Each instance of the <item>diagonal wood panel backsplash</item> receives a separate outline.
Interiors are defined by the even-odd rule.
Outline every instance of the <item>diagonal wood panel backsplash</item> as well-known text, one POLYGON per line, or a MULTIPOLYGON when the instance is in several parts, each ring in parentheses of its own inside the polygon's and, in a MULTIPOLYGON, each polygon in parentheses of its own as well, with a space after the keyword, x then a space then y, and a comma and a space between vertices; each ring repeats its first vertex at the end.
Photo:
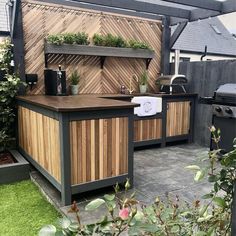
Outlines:
MULTIPOLYGON (((25 51, 25 62, 26 74, 37 73, 39 77, 39 81, 32 91, 28 91, 28 94, 44 94, 44 39, 49 34, 53 34, 67 32, 87 32, 90 38, 96 33, 106 34, 109 33, 121 36, 128 40, 133 39, 139 40, 148 43, 155 51, 155 57, 150 64, 149 69, 149 91, 153 92, 156 91, 155 81, 160 72, 161 56, 161 40, 162 30, 160 21, 156 21, 98 12, 81 10, 77 8, 48 4, 36 1, 32 2, 24 1, 22 4, 23 24, 25 51)), ((66 69, 67 77, 75 70, 78 70, 81 76, 79 93, 116 93, 120 91, 120 86, 124 85, 129 88, 129 79, 134 73, 140 75, 145 68, 145 61, 141 59, 115 58, 107 58, 103 69, 100 68, 100 58, 89 56, 73 56, 51 55, 49 58, 49 68, 57 68, 60 63, 65 71, 66 69)), ((134 80, 133 85, 138 93, 138 84, 134 80)))

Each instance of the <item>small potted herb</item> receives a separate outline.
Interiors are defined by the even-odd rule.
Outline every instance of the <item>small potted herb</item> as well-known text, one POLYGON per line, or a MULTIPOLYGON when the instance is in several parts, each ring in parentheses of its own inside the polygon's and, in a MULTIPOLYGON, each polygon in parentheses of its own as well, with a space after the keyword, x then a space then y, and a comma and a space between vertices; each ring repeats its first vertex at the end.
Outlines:
POLYGON ((79 85, 78 85, 80 78, 80 76, 77 71, 74 71, 69 78, 70 82, 71 92, 72 95, 77 95, 78 93, 79 85))
POLYGON ((139 85, 140 93, 146 93, 147 91, 148 80, 149 76, 148 78, 148 73, 146 69, 144 72, 143 70, 143 72, 139 78, 139 85))

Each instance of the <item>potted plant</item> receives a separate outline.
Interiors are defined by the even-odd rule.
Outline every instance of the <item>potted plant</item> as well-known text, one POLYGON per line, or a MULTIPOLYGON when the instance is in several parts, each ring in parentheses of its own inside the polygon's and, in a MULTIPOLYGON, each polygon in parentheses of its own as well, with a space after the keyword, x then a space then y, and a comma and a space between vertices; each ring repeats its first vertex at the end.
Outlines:
POLYGON ((70 82, 71 92, 72 95, 77 95, 78 93, 79 85, 78 85, 80 78, 80 76, 77 71, 74 71, 69 78, 70 82))
POLYGON ((143 72, 139 78, 139 85, 140 93, 145 93, 147 92, 148 78, 149 78, 148 75, 147 70, 143 71, 143 72))
POLYGON ((23 179, 29 177, 29 165, 17 151, 11 151, 16 145, 15 130, 16 107, 15 96, 16 96, 20 86, 23 85, 18 75, 14 73, 11 67, 10 63, 13 57, 12 52, 12 48, 13 46, 10 42, 10 40, 6 40, 6 41, 0 44, 0 69, 5 72, 4 79, 0 83, 0 183, 7 183, 23 179))

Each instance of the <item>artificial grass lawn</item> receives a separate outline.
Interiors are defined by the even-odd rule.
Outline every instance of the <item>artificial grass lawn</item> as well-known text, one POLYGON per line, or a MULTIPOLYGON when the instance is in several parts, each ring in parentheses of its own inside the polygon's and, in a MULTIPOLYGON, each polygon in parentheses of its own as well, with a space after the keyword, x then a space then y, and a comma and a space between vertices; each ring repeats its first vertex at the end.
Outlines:
POLYGON ((51 204, 47 202, 38 189, 30 180, 24 181, 7 185, 0 185, 0 236, 35 236, 43 225, 51 224, 55 223, 55 222, 60 215, 51 204))

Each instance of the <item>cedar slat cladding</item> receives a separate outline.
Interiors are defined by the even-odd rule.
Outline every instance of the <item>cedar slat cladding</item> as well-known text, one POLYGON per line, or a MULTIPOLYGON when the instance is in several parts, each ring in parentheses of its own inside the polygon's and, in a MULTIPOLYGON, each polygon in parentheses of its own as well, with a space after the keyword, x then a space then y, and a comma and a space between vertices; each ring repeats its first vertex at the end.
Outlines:
POLYGON ((187 101, 183 102, 168 102, 167 119, 167 131, 166 133, 167 137, 173 136, 184 135, 185 135, 189 133, 190 125, 190 101, 187 101))
MULTIPOLYGON (((90 39, 94 33, 110 33, 123 36, 126 40, 134 39, 146 42, 155 50, 155 57, 150 64, 149 69, 150 80, 149 81, 149 88, 150 92, 157 91, 155 81, 160 71, 161 57, 161 37, 162 33, 160 21, 150 20, 98 12, 81 10, 77 8, 69 7, 62 7, 58 5, 34 1, 24 1, 22 4, 25 51, 25 69, 27 74, 33 73, 37 73, 39 77, 37 85, 33 87, 33 90, 27 92, 30 94, 44 94, 44 78, 43 74, 44 66, 44 38, 49 34, 68 32, 79 32, 84 31, 89 34, 90 39)), ((128 89, 129 85, 129 78, 135 73, 139 76, 145 68, 145 61, 141 59, 115 58, 107 58, 103 71, 100 67, 100 58, 87 56, 73 56, 49 55, 49 68, 56 68, 60 63, 67 71, 67 78, 73 70, 78 70, 81 76, 79 93, 116 93, 120 91, 120 86, 125 85, 128 89)), ((138 84, 134 81, 133 83, 136 91, 138 91, 138 84)))
POLYGON ((19 146, 29 155, 41 166, 50 174, 60 183, 61 179, 60 166, 60 157, 59 134, 59 122, 56 120, 35 112, 26 108, 19 106, 18 111, 19 140, 19 146))
POLYGON ((71 177, 72 185, 103 179, 128 173, 128 118, 124 117, 120 118, 98 119, 94 120, 72 121, 70 123, 71 163, 71 177))
POLYGON ((162 120, 160 119, 148 119, 144 120, 135 120, 134 123, 134 141, 140 142, 138 141, 154 140, 159 139, 161 138, 162 124, 162 120))

